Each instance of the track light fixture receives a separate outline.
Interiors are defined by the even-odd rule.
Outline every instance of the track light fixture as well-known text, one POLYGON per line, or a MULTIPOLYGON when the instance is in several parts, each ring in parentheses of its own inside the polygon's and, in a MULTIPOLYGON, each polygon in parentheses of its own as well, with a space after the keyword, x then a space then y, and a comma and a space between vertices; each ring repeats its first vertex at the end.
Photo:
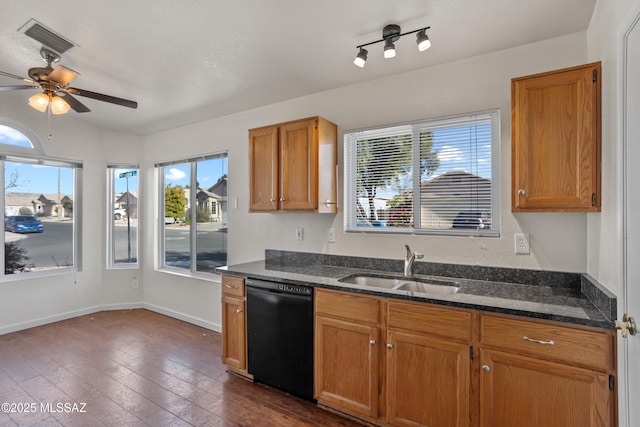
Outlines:
POLYGON ((425 27, 404 33, 401 33, 401 29, 399 25, 393 24, 388 24, 383 29, 382 39, 356 46, 358 53, 353 63, 359 67, 364 67, 365 63, 366 63, 368 51, 363 47, 383 42, 384 42, 384 49, 383 54, 384 58, 392 58, 396 56, 395 46, 395 42, 405 35, 417 33, 417 37, 416 41, 419 51, 426 51, 431 45, 429 38, 426 34, 426 30, 430 29, 430 27, 425 27))

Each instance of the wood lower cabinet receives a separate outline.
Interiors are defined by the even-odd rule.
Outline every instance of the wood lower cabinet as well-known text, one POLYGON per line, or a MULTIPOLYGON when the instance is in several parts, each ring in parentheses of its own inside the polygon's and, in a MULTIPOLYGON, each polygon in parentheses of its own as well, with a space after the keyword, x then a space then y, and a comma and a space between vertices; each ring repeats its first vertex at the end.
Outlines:
POLYGON ((276 212, 281 211, 331 213, 337 213, 337 126, 321 117, 313 117, 249 130, 250 184, 250 212, 276 212))
POLYGON ((369 422, 401 426, 464 427, 469 426, 470 356, 470 314, 464 311, 433 307, 425 304, 395 302, 374 297, 316 289, 315 396, 321 405, 361 417, 369 422), (457 325, 453 333, 450 325, 457 325))
POLYGON ((483 369, 481 376, 481 427, 537 427, 541 426, 558 427, 582 427, 613 426, 613 392, 609 388, 609 375, 601 372, 504 352, 481 350, 481 361, 483 369))
POLYGON ((469 427, 471 359, 470 361, 471 316, 469 312, 430 306, 425 304, 408 303, 389 301, 387 305, 386 374, 386 420, 393 426, 469 427))
POLYGON ((539 426, 562 427, 607 427, 615 425, 615 335, 609 331, 599 331, 568 327, 544 322, 528 321, 493 315, 483 315, 481 319, 480 360, 482 370, 480 376, 480 426, 485 427, 535 427, 539 426))
POLYGON ((351 414, 373 419, 378 418, 380 331, 380 302, 378 298, 331 291, 315 290, 315 304, 314 395, 319 404, 339 409, 351 414))
POLYGON ((593 63, 582 66, 513 79, 512 84, 512 211, 585 212, 600 211, 601 152, 601 63, 593 63))
POLYGON ((244 278, 235 276, 223 275, 222 278, 222 361, 229 369, 243 376, 249 377, 247 370, 247 355, 246 314, 245 306, 246 304, 244 278))
POLYGON ((338 407, 368 417, 377 418, 378 410, 378 379, 379 359, 378 355, 379 329, 375 326, 340 320, 322 316, 317 316, 316 321, 316 332, 315 339, 317 351, 316 355, 315 378, 315 396, 318 401, 325 405, 338 407))
POLYGON ((611 331, 474 311, 320 289, 316 289, 315 370, 315 396, 320 404, 377 425, 447 427, 612 427, 616 425, 616 394, 615 333, 611 331))

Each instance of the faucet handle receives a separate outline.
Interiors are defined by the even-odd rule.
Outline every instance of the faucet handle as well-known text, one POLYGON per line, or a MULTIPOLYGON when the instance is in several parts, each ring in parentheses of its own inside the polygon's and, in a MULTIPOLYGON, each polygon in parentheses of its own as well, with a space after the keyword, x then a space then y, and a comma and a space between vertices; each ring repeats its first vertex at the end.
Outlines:
POLYGON ((409 258, 411 256, 412 252, 408 244, 405 244, 406 252, 406 257, 409 258))
POLYGON ((415 258, 418 259, 422 259, 424 258, 424 254, 418 253, 416 251, 415 256, 415 258))

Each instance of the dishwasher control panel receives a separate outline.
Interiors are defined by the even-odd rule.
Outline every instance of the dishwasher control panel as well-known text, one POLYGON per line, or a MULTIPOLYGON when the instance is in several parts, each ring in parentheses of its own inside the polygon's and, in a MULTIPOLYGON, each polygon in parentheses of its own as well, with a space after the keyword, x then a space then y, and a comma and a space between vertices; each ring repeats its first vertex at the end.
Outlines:
POLYGON ((308 295, 312 294, 312 288, 293 285, 285 284, 278 284, 278 290, 289 293, 294 293, 299 294, 308 295))

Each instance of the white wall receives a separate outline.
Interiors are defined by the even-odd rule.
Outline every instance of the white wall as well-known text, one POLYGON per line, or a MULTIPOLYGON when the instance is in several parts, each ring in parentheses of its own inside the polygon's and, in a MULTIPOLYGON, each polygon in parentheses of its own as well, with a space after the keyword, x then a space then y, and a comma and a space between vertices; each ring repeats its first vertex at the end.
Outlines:
POLYGON ((622 163, 622 136, 621 132, 622 108, 621 82, 622 74, 622 37, 629 24, 629 13, 633 10, 637 10, 640 4, 640 0, 622 0, 613 2, 598 0, 588 31, 589 60, 601 60, 603 64, 602 155, 602 214, 589 215, 588 226, 588 272, 617 294, 621 296, 622 284, 622 163))
MULTIPOLYGON (((366 83, 337 89, 268 106, 150 136, 144 139, 145 192, 155 191, 153 162, 225 150, 229 151, 229 198, 238 197, 238 209, 229 212, 229 263, 236 263, 262 259, 266 248, 401 259, 405 242, 424 254, 428 261, 580 272, 587 271, 587 214, 576 213, 512 214, 510 210, 510 80, 515 77, 587 63, 587 34, 579 33, 567 36, 366 83), (367 235, 343 232, 342 215, 284 214, 248 214, 249 187, 247 130, 254 127, 316 115, 320 115, 336 123, 339 130, 340 160, 342 164, 342 136, 345 131, 371 126, 463 113, 499 107, 501 114, 500 168, 502 237, 496 238, 367 235), (513 233, 528 232, 531 242, 531 256, 514 255, 513 233), (294 241, 295 226, 305 227, 305 241, 294 241), (336 244, 325 242, 330 227, 336 229, 336 244)), ((149 256, 155 249, 155 230, 146 228, 144 238, 144 300, 152 305, 185 314, 215 326, 220 324, 218 284, 156 272, 149 256)), ((145 210, 144 219, 148 224, 155 220, 156 201, 143 200, 145 210)))
POLYGON ((47 156, 82 161, 83 165, 83 253, 83 270, 75 274, 63 274, 34 279, 25 274, 19 276, 27 278, 0 283, 0 333, 8 332, 73 316, 109 306, 127 306, 134 303, 139 305, 142 299, 142 291, 131 289, 130 278, 138 274, 140 270, 126 271, 105 271, 106 241, 106 166, 108 162, 137 162, 141 156, 142 143, 140 138, 101 130, 83 123, 76 119, 73 112, 63 116, 52 117, 51 122, 53 138, 48 141, 47 115, 38 112, 27 106, 25 91, 3 93, 0 99, 0 116, 20 122, 31 129, 39 137, 47 156))

